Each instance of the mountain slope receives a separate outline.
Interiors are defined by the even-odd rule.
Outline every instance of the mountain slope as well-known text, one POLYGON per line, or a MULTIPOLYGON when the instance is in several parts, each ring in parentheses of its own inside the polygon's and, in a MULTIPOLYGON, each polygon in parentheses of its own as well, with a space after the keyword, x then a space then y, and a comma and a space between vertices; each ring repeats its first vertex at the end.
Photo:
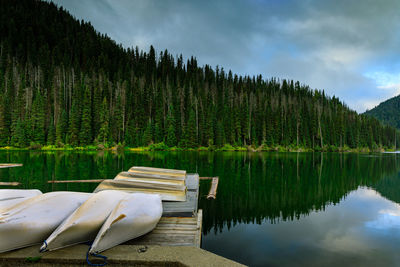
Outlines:
POLYGON ((262 78, 262 76, 239 76, 218 67, 198 66, 196 58, 192 57, 185 62, 181 56, 175 58, 166 50, 157 54, 153 47, 146 52, 136 49, 125 49, 106 36, 99 33, 88 23, 74 19, 69 13, 51 3, 34 0, 0 0, 0 147, 9 145, 20 147, 43 145, 71 146, 85 146, 95 144, 112 145, 119 143, 132 147, 144 146, 154 143, 164 142, 171 147, 195 148, 200 146, 223 147, 226 143, 239 146, 296 147, 330 150, 340 147, 360 148, 393 147, 395 132, 393 128, 380 124, 376 119, 357 114, 335 97, 326 96, 323 91, 314 90, 296 81, 262 78))
POLYGON ((377 106, 374 108, 370 110, 365 112, 366 115, 372 116, 385 123, 392 126, 397 128, 400 129, 400 95, 395 97, 394 97, 387 100, 381 103, 377 106))

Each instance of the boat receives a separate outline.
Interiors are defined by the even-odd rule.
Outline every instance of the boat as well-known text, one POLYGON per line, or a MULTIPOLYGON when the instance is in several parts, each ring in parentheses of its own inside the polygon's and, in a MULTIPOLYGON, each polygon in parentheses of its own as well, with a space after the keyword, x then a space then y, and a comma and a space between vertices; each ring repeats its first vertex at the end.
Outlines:
POLYGON ((0 189, 0 213, 5 211, 11 208, 17 204, 22 202, 28 199, 42 194, 43 193, 39 190, 35 189, 30 190, 20 189, 0 189))
POLYGON ((114 190, 106 190, 94 194, 89 198, 66 219, 63 222, 44 242, 40 250, 41 252, 54 250, 72 245, 94 240, 99 230, 119 201, 125 197, 126 197, 130 194, 114 190))
POLYGON ((182 170, 165 169, 159 168, 137 167, 131 167, 128 172, 121 172, 112 180, 105 180, 99 184, 99 186, 93 191, 96 192, 107 190, 119 190, 132 193, 141 193, 156 194, 160 195, 163 201, 175 201, 182 202, 186 201, 186 193, 187 189, 186 184, 186 171, 182 170))
POLYGON ((91 193, 69 192, 60 191, 42 194, 31 198, 18 204, 13 208, 5 212, 0 213, 0 253, 15 249, 42 243, 65 219, 92 195, 91 193))
POLYGON ((138 193, 134 193, 119 201, 119 202, 105 222, 98 233, 93 243, 89 252, 91 254, 96 254, 115 246, 148 233, 155 228, 162 215, 162 204, 160 195, 138 193))

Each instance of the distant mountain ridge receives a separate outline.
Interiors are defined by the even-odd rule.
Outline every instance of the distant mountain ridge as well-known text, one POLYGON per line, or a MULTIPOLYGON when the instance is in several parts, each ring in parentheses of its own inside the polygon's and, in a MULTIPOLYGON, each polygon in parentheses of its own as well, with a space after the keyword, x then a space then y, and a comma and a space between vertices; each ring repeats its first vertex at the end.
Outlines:
POLYGON ((397 128, 400 129, 400 95, 397 96, 389 99, 379 104, 379 105, 372 109, 365 112, 365 114, 374 117, 379 120, 389 125, 397 128))

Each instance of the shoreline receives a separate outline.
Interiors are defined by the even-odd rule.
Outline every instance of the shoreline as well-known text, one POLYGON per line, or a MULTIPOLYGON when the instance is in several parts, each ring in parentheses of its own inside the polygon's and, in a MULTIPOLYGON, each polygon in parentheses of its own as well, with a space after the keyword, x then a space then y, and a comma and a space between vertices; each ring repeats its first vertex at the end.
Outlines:
POLYGON ((284 152, 329 152, 352 153, 360 153, 387 152, 392 153, 397 151, 393 148, 386 148, 380 147, 372 149, 366 147, 352 148, 346 147, 325 146, 324 149, 319 148, 315 149, 303 147, 289 146, 274 146, 270 147, 265 145, 257 147, 249 146, 245 147, 241 146, 233 146, 229 144, 226 144, 222 147, 218 148, 213 146, 207 147, 189 148, 173 147, 169 147, 162 143, 146 146, 138 147, 126 147, 121 145, 117 145, 112 147, 106 147, 102 145, 94 145, 73 147, 68 145, 62 147, 58 147, 53 145, 28 147, 22 148, 14 147, 10 146, 0 147, 0 151, 71 151, 75 152, 80 151, 108 151, 121 152, 125 151, 132 152, 149 152, 160 151, 175 152, 186 151, 209 152, 284 152))

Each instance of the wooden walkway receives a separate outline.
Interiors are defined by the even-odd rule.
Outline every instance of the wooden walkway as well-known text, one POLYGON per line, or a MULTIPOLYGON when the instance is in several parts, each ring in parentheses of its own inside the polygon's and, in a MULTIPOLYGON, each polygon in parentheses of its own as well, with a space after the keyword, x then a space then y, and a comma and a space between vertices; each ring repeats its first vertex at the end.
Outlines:
POLYGON ((173 246, 189 246, 200 247, 201 243, 202 221, 202 210, 198 210, 199 180, 199 174, 187 174, 186 179, 187 194, 186 201, 182 202, 163 201, 163 216, 153 231, 139 238, 129 241, 124 244, 135 245, 150 245, 173 246))
POLYGON ((191 246, 200 247, 201 243, 202 219, 202 210, 199 210, 195 217, 162 217, 155 229, 151 232, 143 236, 124 243, 124 245, 150 245, 173 246, 191 246))

